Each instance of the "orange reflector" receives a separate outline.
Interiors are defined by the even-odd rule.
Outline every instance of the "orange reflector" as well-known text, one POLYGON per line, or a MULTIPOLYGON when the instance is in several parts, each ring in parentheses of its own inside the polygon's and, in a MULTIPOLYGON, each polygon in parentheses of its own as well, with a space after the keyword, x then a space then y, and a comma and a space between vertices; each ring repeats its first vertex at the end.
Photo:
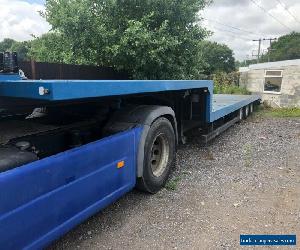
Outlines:
POLYGON ((120 161, 119 163, 118 161, 117 168, 121 168, 124 167, 125 163, 124 161, 120 161))

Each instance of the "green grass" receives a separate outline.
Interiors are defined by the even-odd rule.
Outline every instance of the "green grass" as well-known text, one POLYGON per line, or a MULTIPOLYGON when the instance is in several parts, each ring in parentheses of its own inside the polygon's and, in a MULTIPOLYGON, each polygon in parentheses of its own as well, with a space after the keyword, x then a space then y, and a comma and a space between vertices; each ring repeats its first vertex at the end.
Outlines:
POLYGON ((174 191, 176 190, 181 179, 181 178, 182 177, 178 176, 176 177, 175 177, 169 180, 166 184, 165 188, 170 191, 174 191))
POLYGON ((266 106, 261 106, 259 109, 257 114, 260 116, 262 115, 264 116, 280 118, 300 118, 300 108, 273 108, 266 106))
POLYGON ((251 93, 245 88, 234 85, 221 85, 215 84, 214 87, 214 93, 217 94, 230 94, 243 95, 247 95, 251 93))
POLYGON ((273 117, 291 118, 299 118, 300 116, 300 108, 283 108, 279 109, 271 109, 273 110, 269 111, 269 115, 273 117))

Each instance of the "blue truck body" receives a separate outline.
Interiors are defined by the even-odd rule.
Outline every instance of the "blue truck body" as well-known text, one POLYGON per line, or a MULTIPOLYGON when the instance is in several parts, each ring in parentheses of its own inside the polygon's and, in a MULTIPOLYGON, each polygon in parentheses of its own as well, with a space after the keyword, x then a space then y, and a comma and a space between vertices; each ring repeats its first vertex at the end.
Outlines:
MULTIPOLYGON (((134 188, 136 181, 138 147, 143 133, 143 126, 135 126, 130 129, 67 151, 0 173, 0 249, 40 249, 59 237, 86 219, 134 188)), ((213 95, 213 81, 82 81, 63 81, 21 80, 15 75, 0 75, 0 97, 36 100, 50 102, 78 100, 90 98, 131 95, 144 93, 165 92, 181 90, 204 89, 208 94, 206 98, 206 122, 210 123, 237 111, 259 100, 258 96, 213 95)))
POLYGON ((56 155, 23 166, 0 174, 0 249, 40 249, 104 207, 110 204, 129 191, 134 188, 136 180, 136 152, 142 128, 138 127, 131 130, 56 155), (118 168, 117 163, 124 160, 124 167, 118 168))

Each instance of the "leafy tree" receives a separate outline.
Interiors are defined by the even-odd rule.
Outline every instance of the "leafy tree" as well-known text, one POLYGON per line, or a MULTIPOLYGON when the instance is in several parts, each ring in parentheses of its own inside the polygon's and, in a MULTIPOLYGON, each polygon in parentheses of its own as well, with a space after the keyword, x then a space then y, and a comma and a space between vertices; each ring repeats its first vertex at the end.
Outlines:
MULTIPOLYGON (((262 56, 259 61, 261 63, 271 61, 276 61, 287 60, 300 59, 300 33, 294 32, 290 33, 281 37, 275 42, 272 43, 271 48, 269 48, 269 52, 262 56)), ((245 66, 249 66, 249 65, 258 63, 257 59, 250 59, 252 60, 247 60, 236 65, 238 67, 245 66)))
POLYGON ((228 45, 216 43, 218 42, 203 41, 201 44, 201 51, 206 63, 204 72, 206 75, 210 75, 215 73, 218 72, 224 72, 228 73, 234 71, 235 69, 235 60, 233 56, 233 51, 227 46, 228 45))
POLYGON ((290 33, 290 34, 280 37, 277 41, 272 43, 271 48, 271 49, 268 54, 263 57, 263 61, 267 61, 269 56, 271 61, 291 60, 296 59, 300 59, 300 33, 294 32, 290 33))
POLYGON ((199 78, 203 70, 204 61, 201 52, 201 41, 210 33, 198 24, 198 13, 208 4, 208 0, 146 0, 142 1, 134 0, 108 0, 104 1, 86 0, 46 0, 45 18, 52 26, 54 31, 65 39, 64 43, 68 49, 67 57, 74 61, 113 67, 128 71, 135 79, 192 79, 199 78))
POLYGON ((35 38, 31 43, 31 47, 29 51, 30 57, 36 61, 39 61, 53 63, 75 63, 71 49, 70 44, 66 38, 62 34, 55 32, 50 32, 45 34, 40 37, 35 38))
POLYGON ((17 52, 18 56, 18 59, 22 61, 29 60, 30 58, 28 54, 31 45, 31 41, 25 41, 21 42, 16 42, 11 46, 10 50, 14 52, 17 52))
POLYGON ((0 50, 1 52, 8 51, 9 51, 14 43, 16 43, 16 41, 12 39, 8 38, 5 38, 4 40, 0 42, 0 50))
POLYGON ((6 51, 17 52, 19 60, 24 60, 28 59, 28 53, 30 46, 30 42, 25 41, 23 42, 18 42, 14 40, 9 38, 5 38, 4 40, 0 42, 0 51, 2 52, 6 51))

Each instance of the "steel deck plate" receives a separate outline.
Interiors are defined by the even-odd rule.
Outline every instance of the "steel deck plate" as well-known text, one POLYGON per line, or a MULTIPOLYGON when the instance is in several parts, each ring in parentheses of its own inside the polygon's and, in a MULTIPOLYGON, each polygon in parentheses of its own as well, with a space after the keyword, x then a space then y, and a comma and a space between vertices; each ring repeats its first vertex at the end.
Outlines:
POLYGON ((213 121, 217 120, 229 114, 238 110, 243 107, 260 99, 260 97, 256 95, 234 95, 218 94, 214 94, 213 97, 212 111, 210 116, 210 120, 213 121))

